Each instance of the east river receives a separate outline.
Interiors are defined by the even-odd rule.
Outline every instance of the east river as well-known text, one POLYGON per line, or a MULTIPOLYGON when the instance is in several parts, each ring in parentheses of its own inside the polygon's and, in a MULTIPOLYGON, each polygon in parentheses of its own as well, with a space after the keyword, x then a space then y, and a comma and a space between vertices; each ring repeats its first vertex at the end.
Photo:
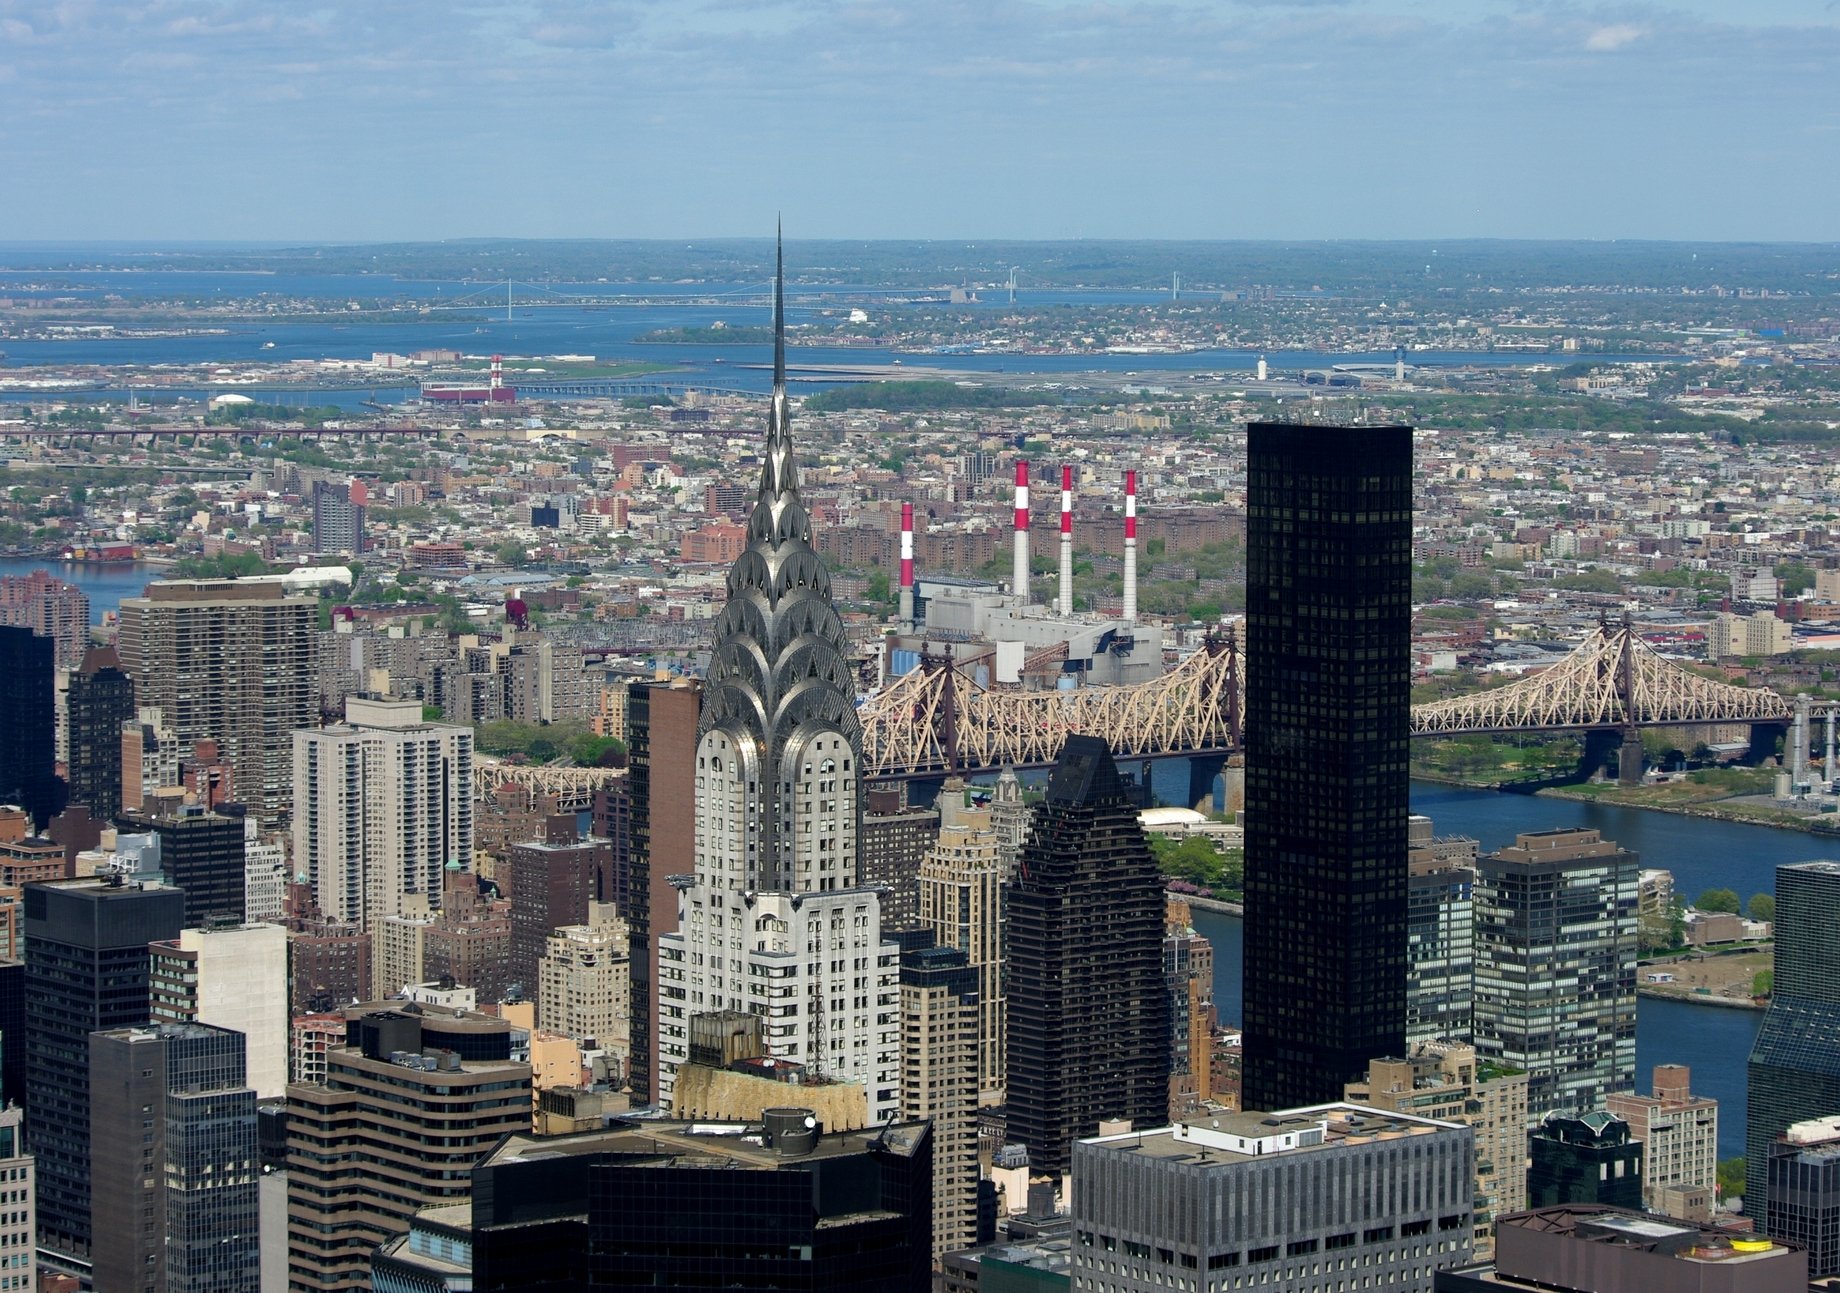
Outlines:
MULTIPOLYGON (((1476 837, 1485 852, 1511 843, 1518 832, 1566 827, 1589 827, 1640 855, 1642 866, 1672 871, 1677 891, 1690 900, 1709 887, 1731 888, 1745 901, 1754 893, 1773 893, 1775 866, 1840 855, 1840 845, 1795 831, 1580 802, 1413 783, 1413 811, 1432 817, 1437 834, 1476 837)), ((1647 1092, 1653 1065, 1676 1062, 1691 1067, 1693 1090, 1720 1101, 1720 1157, 1742 1156, 1747 1057, 1761 1018, 1760 1012, 1643 998, 1638 1005, 1637 1090, 1647 1092)), ((1238 917, 1198 909, 1194 923, 1215 947, 1215 1000, 1222 1022, 1239 1023, 1241 1007, 1242 926, 1238 917)))

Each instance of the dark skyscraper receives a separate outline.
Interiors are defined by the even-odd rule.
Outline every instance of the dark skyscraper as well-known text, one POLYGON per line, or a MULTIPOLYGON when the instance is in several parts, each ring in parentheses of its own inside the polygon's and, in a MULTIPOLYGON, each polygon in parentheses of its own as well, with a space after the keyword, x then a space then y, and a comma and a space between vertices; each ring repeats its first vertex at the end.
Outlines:
POLYGON ((149 942, 179 936, 184 898, 176 888, 142 888, 88 877, 27 885, 24 894, 28 1135, 38 1162, 38 1217, 41 1246, 78 1266, 87 1266, 91 1239, 89 1033, 144 1024, 149 1020, 149 942))
POLYGON ((87 806, 93 820, 107 823, 122 811, 123 768, 122 761, 122 727, 137 716, 133 680, 120 668, 118 655, 112 646, 88 650, 78 671, 70 676, 67 696, 68 768, 69 803, 87 806))
POLYGON ((22 627, 0 627, 0 715, 0 802, 14 803, 28 810, 39 830, 62 807, 56 779, 54 664, 55 642, 22 627))
POLYGON ((241 924, 246 916, 245 882, 246 852, 245 821, 241 805, 226 805, 224 813, 209 812, 196 805, 184 805, 173 813, 146 820, 131 817, 123 818, 138 829, 152 832, 159 838, 161 871, 168 883, 184 891, 184 927, 200 929, 214 922, 241 924))
POLYGON ((1070 736, 1052 773, 1007 899, 1010 966, 1007 1059, 1009 1136, 1029 1148, 1031 1172, 1059 1177, 1069 1162, 1073 1139, 1098 1134, 1100 1120, 1130 1119, 1138 1129, 1166 1124, 1170 1063, 1162 959, 1164 904, 1162 883, 1138 822, 1139 793, 1121 778, 1106 744, 1094 736, 1070 736))
POLYGON ((1403 1054, 1406 1022, 1408 774, 1412 493, 1411 428, 1254 424, 1249 428, 1243 1108, 1271 1110, 1335 1101, 1373 1058, 1403 1054))
POLYGON ((110 1222, 96 1228, 93 1256, 94 1281, 97 1289, 162 1289, 169 1293, 256 1293, 259 1284, 256 1094, 246 1083, 244 1034, 200 1023, 159 1023, 90 1035, 92 1206, 110 1222))
POLYGON ((1749 1058, 1746 1139, 1747 1185, 1745 1200, 1748 1216, 1767 1216, 1769 1146, 1793 1124, 1840 1113, 1840 938, 1840 861, 1815 861, 1776 868, 1775 976, 1771 1000, 1749 1058))

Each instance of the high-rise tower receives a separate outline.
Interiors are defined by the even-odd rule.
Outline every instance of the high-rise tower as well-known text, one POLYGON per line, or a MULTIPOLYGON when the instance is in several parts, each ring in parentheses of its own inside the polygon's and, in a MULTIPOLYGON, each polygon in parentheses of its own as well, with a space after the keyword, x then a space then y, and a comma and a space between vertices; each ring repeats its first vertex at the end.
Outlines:
POLYGON ((678 1067, 688 1060, 691 1018, 728 1009, 762 1016, 773 1055, 866 1087, 870 1123, 884 1122, 899 1110, 899 948, 882 940, 879 895, 859 884, 858 859, 862 814, 861 735, 843 625, 832 604, 829 575, 813 547, 810 520, 800 498, 785 379, 783 257, 775 288, 774 378, 765 460, 744 551, 731 567, 697 730, 693 875, 680 879, 680 928, 660 937, 660 1098, 670 1095, 678 1067))
POLYGON ((1402 1054, 1405 1044, 1408 880, 1407 852, 1412 494, 1412 434, 1409 428, 1257 424, 1249 426, 1246 771, 1246 886, 1243 1108, 1269 1110, 1334 1101, 1374 1058, 1402 1054))
POLYGON ((1106 744, 1097 737, 1077 734, 1067 737, 1006 898, 1009 971, 1006 1047, 1008 1138, 1028 1146, 1031 1173, 1058 1176, 1066 1170, 1074 1139, 1099 1132, 1101 1124, 1127 1119, 1141 1130, 1167 1123, 1170 1053, 1162 959, 1164 920, 1163 886, 1139 823, 1140 793, 1121 778, 1106 744))

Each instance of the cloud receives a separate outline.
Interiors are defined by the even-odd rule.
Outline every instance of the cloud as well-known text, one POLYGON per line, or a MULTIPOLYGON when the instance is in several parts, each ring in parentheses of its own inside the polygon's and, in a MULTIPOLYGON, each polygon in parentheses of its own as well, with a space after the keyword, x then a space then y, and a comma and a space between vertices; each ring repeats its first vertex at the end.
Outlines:
POLYGON ((1639 40, 1647 34, 1645 30, 1637 25, 1624 23, 1604 26, 1595 29, 1586 38, 1585 49, 1592 52, 1608 52, 1618 50, 1639 40))

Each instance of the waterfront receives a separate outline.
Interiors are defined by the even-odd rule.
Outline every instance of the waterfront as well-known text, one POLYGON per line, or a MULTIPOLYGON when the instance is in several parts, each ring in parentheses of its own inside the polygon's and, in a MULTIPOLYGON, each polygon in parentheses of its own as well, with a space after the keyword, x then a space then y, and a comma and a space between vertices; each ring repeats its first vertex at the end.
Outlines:
POLYGON ((81 588, 90 598, 91 625, 101 624, 104 613, 116 610, 123 598, 139 596, 148 582, 165 577, 166 567, 149 563, 89 564, 48 560, 43 558, 8 559, 0 559, 0 576, 23 576, 39 570, 47 570, 57 578, 81 588))
MULTIPOLYGON (((1832 847, 1796 831, 1568 801, 1413 783, 1413 810, 1432 817, 1438 835, 1472 835, 1487 851, 1510 843, 1518 832, 1574 826, 1591 827, 1641 855, 1643 866, 1672 870, 1679 891, 1690 899, 1707 887, 1730 887, 1746 898, 1756 892, 1774 892, 1774 867, 1821 857, 1832 847)), ((1761 1012, 1717 1008, 1644 997, 1638 1001, 1637 1090, 1648 1092, 1654 1065, 1677 1062, 1691 1067, 1693 1090, 1720 1101, 1720 1158, 1742 1156, 1747 1082, 1746 1061, 1762 1017, 1761 1012)), ((1212 942, 1215 952, 1214 1000, 1222 1022, 1237 1024, 1240 1019, 1243 945, 1241 920, 1225 912, 1194 910, 1195 927, 1212 942)))

